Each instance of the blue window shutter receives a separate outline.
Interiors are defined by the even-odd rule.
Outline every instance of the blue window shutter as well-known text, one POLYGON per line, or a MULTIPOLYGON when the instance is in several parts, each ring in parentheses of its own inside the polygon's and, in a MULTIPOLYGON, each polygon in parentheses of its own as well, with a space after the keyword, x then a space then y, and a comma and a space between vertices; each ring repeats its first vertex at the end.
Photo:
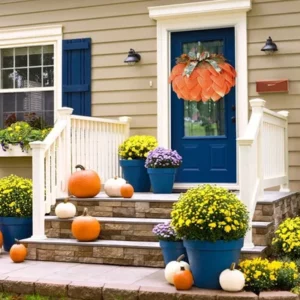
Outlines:
POLYGON ((63 77, 62 84, 63 86, 62 91, 63 92, 62 99, 62 107, 70 107, 74 109, 73 114, 87 116, 91 116, 91 38, 82 38, 84 39, 63 40, 63 53, 62 57, 63 63, 63 71, 62 69, 63 77))

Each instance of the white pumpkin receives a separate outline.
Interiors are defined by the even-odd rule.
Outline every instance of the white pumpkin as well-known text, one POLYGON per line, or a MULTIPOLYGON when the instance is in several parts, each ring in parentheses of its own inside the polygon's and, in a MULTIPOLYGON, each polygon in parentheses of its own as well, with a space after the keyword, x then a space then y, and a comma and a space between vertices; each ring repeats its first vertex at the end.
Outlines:
POLYGON ((190 268, 189 264, 181 260, 183 259, 185 255, 183 253, 176 261, 172 261, 168 263, 164 270, 165 278, 170 284, 174 285, 174 283, 173 278, 175 273, 180 271, 182 266, 186 270, 190 270, 190 268))
POLYGON ((70 199, 65 199, 64 202, 59 203, 56 207, 55 209, 55 213, 57 217, 63 219, 68 218, 72 218, 75 216, 76 212, 76 208, 74 204, 70 202, 67 201, 70 199))
POLYGON ((240 271, 235 269, 235 263, 232 263, 230 269, 227 269, 223 271, 220 275, 219 280, 221 286, 224 291, 231 292, 236 292, 240 291, 244 288, 245 284, 245 279, 244 274, 240 271))
POLYGON ((120 190, 123 185, 127 183, 126 182, 123 178, 114 177, 114 178, 109 179, 105 182, 104 189, 105 193, 110 197, 121 197, 121 195, 120 190))

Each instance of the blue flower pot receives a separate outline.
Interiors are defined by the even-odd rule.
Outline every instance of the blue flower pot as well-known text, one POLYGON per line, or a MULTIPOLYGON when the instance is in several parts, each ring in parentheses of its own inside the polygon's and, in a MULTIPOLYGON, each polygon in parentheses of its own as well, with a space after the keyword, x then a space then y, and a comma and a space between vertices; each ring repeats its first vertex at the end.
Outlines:
POLYGON ((1 219, 0 226, 0 230, 2 231, 4 242, 3 241, 4 250, 8 252, 13 244, 15 243, 15 239, 21 240, 20 239, 28 238, 33 235, 32 234, 32 217, 2 217, 1 219))
POLYGON ((187 251, 188 256, 192 273, 194 278, 194 285, 200 288, 211 289, 221 289, 219 282, 219 277, 222 271, 229 268, 234 261, 237 265, 238 263, 241 249, 243 246, 244 239, 240 239, 238 240, 228 241, 224 241, 220 240, 215 242, 211 242, 192 240, 184 240, 184 245, 187 251))
POLYGON ((175 177, 177 169, 178 168, 149 168, 147 169, 150 179, 153 193, 159 193, 163 194, 168 193, 172 193, 174 181, 175 181, 175 177))
POLYGON ((134 159, 132 160, 120 160, 120 166, 122 167, 123 175, 124 179, 130 183, 133 187, 135 192, 149 192, 151 186, 149 176, 145 167, 145 160, 143 159, 134 159))
POLYGON ((165 265, 172 261, 176 261, 178 257, 184 254, 185 256, 182 260, 188 263, 189 263, 187 253, 182 241, 175 241, 177 242, 170 241, 166 241, 160 240, 159 243, 162 250, 164 261, 165 265))

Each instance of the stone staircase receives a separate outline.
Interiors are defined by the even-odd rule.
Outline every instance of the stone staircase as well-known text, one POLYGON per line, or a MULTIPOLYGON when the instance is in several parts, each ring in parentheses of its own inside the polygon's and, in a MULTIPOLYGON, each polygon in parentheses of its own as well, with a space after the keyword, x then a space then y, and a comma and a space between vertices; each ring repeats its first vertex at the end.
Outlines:
MULTIPOLYGON (((169 219, 173 203, 178 200, 179 193, 163 195, 148 193, 136 193, 132 199, 114 198, 109 198, 102 192, 99 197, 88 199, 72 198, 72 202, 76 205, 79 216, 86 206, 90 215, 96 217, 101 224, 101 232, 98 240, 93 242, 78 242, 72 237, 71 228, 72 219, 58 219, 54 214, 54 207, 50 216, 45 216, 45 226, 47 239, 43 240, 26 239, 22 241, 28 248, 28 259, 37 260, 78 262, 85 263, 107 264, 158 267, 164 267, 162 255, 157 238, 152 233, 153 226, 169 219)), ((300 207, 300 194, 293 193, 266 192, 264 200, 258 203, 253 220, 253 241, 256 246, 252 249, 242 249, 242 254, 244 258, 267 255, 275 229, 283 218, 297 215, 300 207)), ((58 198, 57 203, 63 200, 58 198)))

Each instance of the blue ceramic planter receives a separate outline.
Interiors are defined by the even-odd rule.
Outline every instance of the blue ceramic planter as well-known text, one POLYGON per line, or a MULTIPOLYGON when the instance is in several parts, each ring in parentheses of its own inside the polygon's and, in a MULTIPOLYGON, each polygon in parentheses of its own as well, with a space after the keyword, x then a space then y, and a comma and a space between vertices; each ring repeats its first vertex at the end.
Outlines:
POLYGON ((151 186, 149 176, 145 167, 145 160, 141 159, 135 159, 131 160, 120 160, 120 166, 122 167, 124 179, 130 183, 133 187, 135 192, 149 192, 151 186))
POLYGON ((185 247, 184 246, 182 241, 173 242, 171 241, 166 241, 160 240, 159 243, 162 250, 164 261, 164 262, 166 266, 169 262, 177 260, 177 258, 183 254, 185 255, 183 261, 189 262, 185 247))
POLYGON ((172 193, 174 181, 175 181, 175 177, 177 169, 178 168, 148 168, 147 170, 149 175, 153 193, 161 193, 163 194, 168 193, 172 193))
POLYGON ((5 251, 9 251, 11 247, 15 242, 15 239, 21 239, 28 238, 33 235, 32 234, 32 217, 2 217, 0 221, 0 230, 1 230, 3 234, 4 244, 3 242, 4 249, 5 251))
POLYGON ((184 245, 187 251, 188 256, 192 273, 194 278, 194 285, 200 288, 211 289, 221 289, 219 282, 219 277, 221 272, 229 267, 234 261, 237 265, 238 263, 241 249, 243 245, 243 239, 231 241, 221 241, 211 242, 192 240, 184 240, 184 245))

